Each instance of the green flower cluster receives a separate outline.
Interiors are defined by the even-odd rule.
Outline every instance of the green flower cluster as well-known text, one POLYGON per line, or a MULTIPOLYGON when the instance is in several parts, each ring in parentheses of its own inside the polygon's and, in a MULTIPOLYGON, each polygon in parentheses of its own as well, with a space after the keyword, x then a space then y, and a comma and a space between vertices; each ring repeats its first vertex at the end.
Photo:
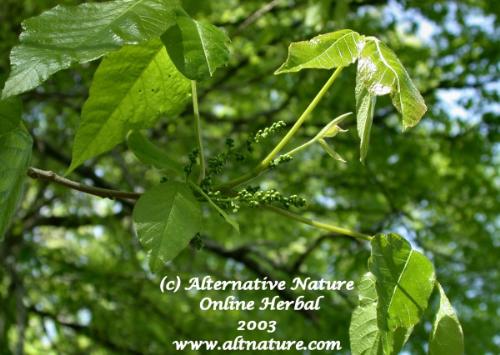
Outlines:
POLYGON ((286 123, 283 121, 277 121, 270 126, 259 130, 253 137, 247 139, 246 146, 247 144, 247 151, 252 152, 254 148, 253 149, 254 144, 257 144, 273 135, 274 135, 278 133, 283 130, 284 127, 286 127, 286 123))
POLYGON ((287 154, 282 154, 284 155, 280 155, 280 156, 269 163, 269 168, 273 169, 274 168, 283 163, 285 163, 290 161, 294 158, 292 156, 287 154))
POLYGON ((261 190, 257 187, 257 188, 248 187, 239 191, 235 199, 237 202, 244 203, 251 207, 257 207, 274 203, 281 204, 283 207, 288 208, 292 206, 297 207, 303 207, 306 203, 305 199, 297 195, 285 196, 281 193, 275 189, 261 190))
POLYGON ((199 152, 199 150, 198 149, 194 149, 189 153, 188 157, 189 161, 187 165, 184 166, 184 172, 185 172, 187 177, 189 177, 192 172, 193 166, 196 164, 199 152))
POLYGON ((287 124, 283 121, 277 121, 270 126, 265 128, 258 131, 257 132, 254 137, 253 140, 255 143, 259 143, 260 141, 269 137, 270 136, 280 132, 286 125, 287 124))

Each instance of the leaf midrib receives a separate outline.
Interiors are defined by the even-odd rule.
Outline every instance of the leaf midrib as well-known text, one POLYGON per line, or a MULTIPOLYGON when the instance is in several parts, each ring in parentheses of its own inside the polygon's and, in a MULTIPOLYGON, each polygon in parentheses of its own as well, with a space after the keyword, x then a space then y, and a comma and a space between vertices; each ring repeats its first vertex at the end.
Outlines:
MULTIPOLYGON (((332 49, 332 47, 336 46, 339 41, 340 41, 349 35, 353 35, 354 36, 355 31, 351 31, 343 35, 336 40, 327 48, 322 52, 313 58, 306 62, 298 66, 303 67, 306 65, 307 65, 313 61, 316 60, 321 57, 326 53, 332 49)), ((346 47, 350 50, 349 46, 346 47)), ((352 52, 351 55, 352 57, 352 52)))
POLYGON ((158 255, 162 252, 163 248, 164 241, 166 237, 166 233, 169 228, 170 225, 172 220, 173 210, 175 208, 177 199, 178 199, 181 194, 179 191, 175 191, 173 196, 172 201, 169 206, 167 213, 168 214, 166 219, 164 222, 164 227, 162 228, 161 235, 159 242, 159 243, 156 248, 157 252, 155 257, 155 261, 157 261, 159 257, 158 255))
POLYGON ((406 269, 408 265, 412 255, 414 251, 413 249, 410 249, 410 253, 409 251, 408 256, 406 259, 405 264, 400 274, 399 275, 393 290, 392 295, 390 298, 390 300, 387 308, 390 309, 393 301, 395 297, 395 295, 403 275, 404 275, 406 269))
POLYGON ((381 60, 387 68, 392 71, 395 77, 397 85, 397 92, 398 94, 401 107, 401 113, 404 115, 405 110, 404 105, 402 99, 400 82, 398 73, 396 71, 387 61, 382 52, 379 43, 380 42, 377 38, 377 40, 374 40, 375 45, 378 53, 381 59, 381 60))

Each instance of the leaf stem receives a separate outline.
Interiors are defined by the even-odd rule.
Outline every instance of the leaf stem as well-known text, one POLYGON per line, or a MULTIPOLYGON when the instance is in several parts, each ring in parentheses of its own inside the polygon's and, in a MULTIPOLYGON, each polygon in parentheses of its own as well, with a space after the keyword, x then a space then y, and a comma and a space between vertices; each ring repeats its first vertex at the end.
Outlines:
POLYGON ((197 139, 197 143, 199 152, 200 166, 200 173, 199 177, 198 182, 200 182, 204 179, 205 175, 205 158, 202 139, 201 128, 201 120, 199 111, 197 90, 196 81, 192 79, 191 83, 192 91, 192 97, 193 109, 195 121, 195 132, 197 139))
POLYGON ((220 186, 221 189, 230 189, 235 187, 256 177, 266 169, 276 156, 285 146, 289 142, 319 103, 329 89, 333 84, 342 71, 343 67, 338 67, 310 103, 292 127, 287 133, 266 157, 251 171, 227 183, 220 186))
POLYGON ((339 234, 362 240, 369 241, 372 239, 372 236, 358 232, 345 228, 332 225, 307 218, 300 215, 284 209, 269 205, 264 208, 286 217, 314 227, 320 229, 339 234))

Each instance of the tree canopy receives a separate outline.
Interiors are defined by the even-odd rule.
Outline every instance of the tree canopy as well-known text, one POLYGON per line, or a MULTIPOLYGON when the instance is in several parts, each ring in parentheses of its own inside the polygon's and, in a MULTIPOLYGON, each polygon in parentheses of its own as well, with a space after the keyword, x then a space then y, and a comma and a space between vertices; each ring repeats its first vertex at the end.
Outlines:
MULTIPOLYGON (((74 0, 3 0, 0 4, 0 81, 3 85, 0 118, 0 354, 173 354, 172 341, 183 339, 230 339, 239 336, 238 321, 277 321, 274 338, 303 340, 338 339, 344 354, 388 354, 392 351, 415 354, 460 354, 499 354, 499 202, 498 9, 493 1, 276 0, 228 1, 123 0, 86 2, 74 0), (207 276, 221 280, 292 280, 296 277, 331 280, 355 280, 355 291, 223 291, 163 293, 158 289, 163 277, 187 279, 207 276), (243 301, 278 296, 280 300, 313 299, 324 295, 320 311, 202 311, 198 304, 207 295, 219 300, 231 295, 243 301)), ((269 339, 268 332, 250 332, 253 340, 269 339)))

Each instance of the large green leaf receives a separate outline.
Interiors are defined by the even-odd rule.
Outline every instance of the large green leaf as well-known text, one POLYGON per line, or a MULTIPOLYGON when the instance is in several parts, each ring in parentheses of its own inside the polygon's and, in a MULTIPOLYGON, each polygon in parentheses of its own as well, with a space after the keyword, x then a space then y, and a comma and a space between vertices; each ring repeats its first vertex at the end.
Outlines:
POLYGON ((22 107, 20 99, 16 97, 0 100, 0 135, 8 133, 16 129, 19 125, 21 118, 22 111, 22 107))
POLYGON ((119 0, 110 2, 82 4, 78 6, 58 6, 35 17, 24 21, 19 45, 13 48, 10 58, 12 68, 10 76, 4 87, 3 93, 4 97, 15 95, 32 89, 44 82, 49 76, 76 63, 85 63, 96 59, 127 44, 134 44, 145 41, 153 37, 161 35, 174 21, 174 9, 178 6, 176 0, 119 0))
POLYGON ((414 85, 405 69, 393 51, 378 39, 369 37, 366 41, 365 45, 359 56, 358 64, 357 85, 364 86, 372 96, 391 95, 392 103, 401 114, 404 128, 412 127, 418 123, 427 109, 424 101, 418 90, 414 85))
POLYGON ((201 229, 201 206, 186 183, 170 181, 156 186, 145 193, 137 202, 133 212, 133 220, 141 243, 148 253, 150 265, 153 270, 158 270, 167 262, 175 258, 183 249, 187 247, 190 241, 201 229))
POLYGON ((90 95, 83 108, 80 125, 77 131, 73 148, 73 158, 69 172, 88 159, 109 150, 125 139, 126 135, 130 129, 139 129, 151 127, 156 121, 160 114, 174 115, 180 112, 189 99, 190 83, 173 65, 159 39, 156 39, 139 46, 127 46, 107 56, 100 65, 95 74, 90 91, 90 95))
POLYGON ((357 79, 355 92, 356 102, 357 128, 360 139, 360 161, 364 161, 368 152, 369 140, 373 119, 376 96, 370 94, 368 90, 364 86, 360 85, 360 81, 357 79))
POLYGON ((216 69, 221 66, 226 64, 229 58, 229 50, 227 46, 229 39, 223 31, 208 23, 196 21, 191 18, 182 10, 176 10, 176 24, 168 29, 161 37, 173 62, 182 73, 191 80, 201 80, 213 75, 216 69))
POLYGON ((134 130, 129 133, 127 137, 127 145, 142 163, 153 166, 159 169, 163 169, 172 171, 180 175, 183 171, 181 165, 175 161, 164 151, 157 146, 138 131, 134 130))
POLYGON ((8 133, 0 135, 0 240, 3 239, 4 234, 7 229, 21 197, 27 169, 31 160, 32 144, 32 138, 23 127, 19 126, 8 133))
POLYGON ((382 329, 392 331, 398 328, 411 328, 419 321, 428 304, 428 300, 434 287, 435 275, 432 263, 422 254, 412 248, 409 242, 395 234, 381 235, 374 236, 371 242, 372 250, 369 266, 370 270, 376 277, 376 286, 378 297, 378 319, 379 325, 382 329))
POLYGON ((437 283, 440 296, 440 302, 439 309, 436 315, 429 343, 429 351, 430 355, 460 355, 464 354, 464 342, 462 329, 457 316, 444 291, 439 283, 437 283))
POLYGON ((349 331, 351 346, 351 351, 353 355, 387 355, 398 354, 411 333, 412 329, 407 330, 403 328, 398 328, 395 332, 390 332, 380 329, 377 322, 377 294, 375 284, 375 276, 370 273, 366 273, 363 277, 358 287, 359 293, 359 305, 353 312, 349 331))
POLYGON ((364 41, 364 37, 356 32, 347 29, 320 35, 306 41, 291 43, 288 52, 288 56, 285 62, 275 73, 276 74, 291 72, 297 72, 303 69, 309 68, 328 69, 347 66, 354 62, 358 57, 363 46, 364 41))

